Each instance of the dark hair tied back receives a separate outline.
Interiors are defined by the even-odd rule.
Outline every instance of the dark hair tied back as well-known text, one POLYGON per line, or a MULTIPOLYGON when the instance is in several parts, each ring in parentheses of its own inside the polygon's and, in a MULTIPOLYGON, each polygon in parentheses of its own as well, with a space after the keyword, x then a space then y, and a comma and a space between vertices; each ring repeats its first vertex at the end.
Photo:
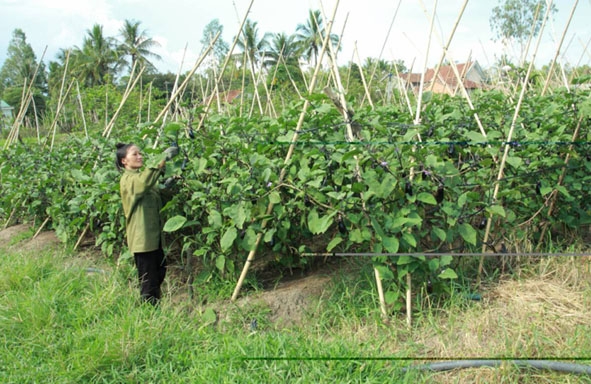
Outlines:
POLYGON ((117 143, 116 146, 116 166, 119 171, 123 171, 125 167, 122 163, 122 159, 126 157, 128 149, 134 144, 130 143, 126 144, 124 143, 117 143))

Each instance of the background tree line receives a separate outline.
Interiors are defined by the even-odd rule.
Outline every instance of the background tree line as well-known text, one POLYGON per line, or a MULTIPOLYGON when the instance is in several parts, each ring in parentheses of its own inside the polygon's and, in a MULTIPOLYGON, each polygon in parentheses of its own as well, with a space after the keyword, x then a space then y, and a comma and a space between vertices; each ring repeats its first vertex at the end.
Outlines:
MULTIPOLYGON (((14 30, 5 61, 0 70, 0 98, 6 101, 18 111, 26 88, 33 82, 33 101, 28 110, 25 125, 32 126, 34 118, 53 118, 63 85, 69 92, 70 99, 60 116, 60 128, 67 130, 79 126, 83 114, 89 124, 103 124, 119 104, 133 68, 144 68, 141 82, 132 92, 122 112, 127 123, 147 121, 164 106, 177 82, 185 81, 185 75, 177 76, 171 73, 159 73, 155 65, 161 58, 156 52, 159 45, 142 26, 140 21, 125 20, 117 36, 106 36, 101 25, 96 24, 86 31, 80 46, 61 49, 55 59, 50 61, 47 68, 37 57, 27 41, 25 32, 21 29, 14 30)), ((319 10, 309 10, 307 20, 297 26, 294 34, 261 32, 256 21, 247 20, 237 40, 237 48, 229 58, 229 63, 221 77, 220 72, 229 52, 230 44, 219 37, 205 62, 193 78, 183 100, 186 106, 194 107, 216 91, 242 90, 242 97, 252 98, 260 92, 261 98, 268 97, 270 92, 285 101, 299 98, 300 91, 306 91, 308 69, 316 65, 326 31, 325 23, 319 10)), ((507 44, 515 43, 523 46, 531 31, 537 35, 547 3, 534 0, 503 0, 493 9, 490 19, 491 26, 496 38, 507 44)), ((407 69, 403 61, 367 58, 361 67, 355 62, 341 68, 342 76, 347 82, 347 97, 361 101, 366 97, 361 75, 382 81, 381 86, 373 86, 370 90, 377 99, 384 98, 384 80, 396 73, 405 73, 407 69)), ((223 32, 223 27, 216 18, 205 27, 200 42, 205 50, 214 36, 223 32)), ((508 57, 501 57, 497 67, 525 66, 524 61, 513 65, 508 57)), ((334 47, 340 47, 339 36, 333 34, 329 37, 334 47)), ((580 69, 584 73, 589 73, 589 65, 580 69)), ((557 12, 554 5, 550 13, 557 12)))

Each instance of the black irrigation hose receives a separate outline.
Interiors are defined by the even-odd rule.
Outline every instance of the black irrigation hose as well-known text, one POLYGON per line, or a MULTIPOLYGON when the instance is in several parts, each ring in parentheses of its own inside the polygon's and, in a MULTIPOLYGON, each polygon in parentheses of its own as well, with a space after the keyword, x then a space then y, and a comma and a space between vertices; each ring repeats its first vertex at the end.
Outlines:
POLYGON ((427 371, 440 372, 458 369, 489 367, 499 368, 503 363, 508 362, 520 368, 532 368, 540 370, 548 370, 583 375, 591 375, 591 366, 587 365, 544 360, 494 360, 460 360, 426 364, 407 367, 403 368, 403 372, 415 371, 427 371))

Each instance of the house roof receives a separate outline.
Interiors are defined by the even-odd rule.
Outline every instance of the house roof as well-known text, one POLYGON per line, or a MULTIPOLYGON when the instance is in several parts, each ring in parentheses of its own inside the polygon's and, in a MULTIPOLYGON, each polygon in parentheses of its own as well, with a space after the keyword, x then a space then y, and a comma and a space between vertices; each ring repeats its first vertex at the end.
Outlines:
MULTIPOLYGON (((233 100, 241 94, 241 90, 232 90, 228 91, 219 93, 220 101, 223 103, 232 103, 233 100)), ((213 98, 216 96, 215 93, 210 96, 203 101, 206 105, 212 97, 213 98)))
POLYGON ((3 100, 0 100, 0 109, 5 110, 10 110, 15 109, 3 100))
MULTIPOLYGON (((440 66, 437 77, 437 81, 452 87, 456 87, 458 84, 458 80, 454 73, 452 65, 440 66)), ((464 79, 463 83, 467 89, 480 88, 480 84, 471 80, 465 80, 466 73, 476 64, 473 62, 466 63, 456 64, 457 70, 460 75, 464 79)), ((401 77, 412 84, 420 84, 422 73, 412 73, 410 74, 402 74, 401 77)), ((435 75, 435 69, 428 69, 425 75, 424 83, 428 83, 432 82, 435 75)))

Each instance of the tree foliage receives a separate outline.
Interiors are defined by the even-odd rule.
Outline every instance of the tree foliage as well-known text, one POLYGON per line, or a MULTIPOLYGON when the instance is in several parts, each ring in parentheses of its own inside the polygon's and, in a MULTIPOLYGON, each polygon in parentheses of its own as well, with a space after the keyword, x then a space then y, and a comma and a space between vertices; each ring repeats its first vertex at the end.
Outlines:
MULTIPOLYGON (((497 39, 507 42, 514 40, 521 44, 528 39, 530 35, 537 36, 540 30, 547 7, 546 0, 499 0, 499 4, 493 8, 490 23, 491 28, 497 39)), ((551 13, 556 13, 557 9, 553 2, 552 6, 551 13)))
POLYGON ((217 40, 213 47, 213 54, 216 59, 220 61, 226 56, 229 50, 229 44, 222 39, 223 25, 220 24, 218 19, 214 19, 206 25, 204 29, 202 39, 199 41, 202 45, 204 50, 208 47, 212 39, 219 33, 220 35, 217 40))
POLYGON ((162 58, 152 50, 160 45, 158 42, 149 37, 146 30, 140 30, 140 21, 125 20, 123 27, 120 30, 120 36, 122 40, 121 44, 119 46, 119 51, 123 58, 127 56, 129 57, 129 61, 125 60, 127 67, 131 70, 138 61, 141 65, 145 65, 148 72, 156 72, 156 68, 150 60, 150 58, 158 60, 162 58))
MULTIPOLYGON (((33 81, 33 77, 38 64, 36 56, 31 46, 27 41, 24 31, 16 28, 13 32, 12 37, 7 50, 7 57, 0 71, 0 96, 5 89, 11 87, 19 87, 28 86, 33 81)), ((33 84, 39 91, 46 92, 47 88, 47 78, 45 65, 40 63, 38 72, 33 84)))
MULTIPOLYGON (((307 60, 316 64, 318 58, 319 52, 322 47, 326 31, 323 19, 320 10, 309 10, 308 19, 305 24, 299 24, 296 29, 296 39, 302 47, 302 52, 307 60)), ((337 35, 331 34, 330 38, 334 48, 336 48, 339 39, 337 35)))

